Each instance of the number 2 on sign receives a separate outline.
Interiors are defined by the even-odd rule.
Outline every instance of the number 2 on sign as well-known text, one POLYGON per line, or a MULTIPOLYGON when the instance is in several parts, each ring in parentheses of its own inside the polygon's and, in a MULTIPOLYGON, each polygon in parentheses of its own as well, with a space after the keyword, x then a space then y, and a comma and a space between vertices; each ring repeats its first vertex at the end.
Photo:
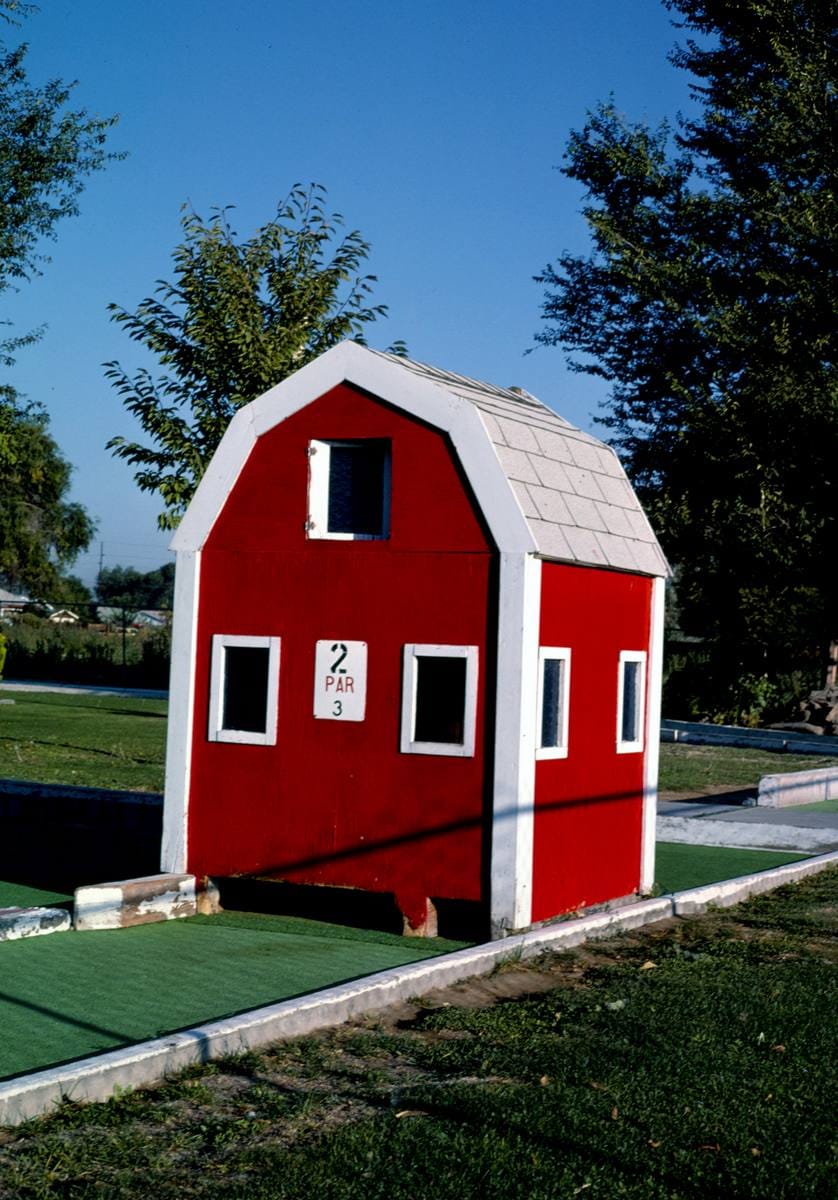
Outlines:
POLYGON ((332 645, 331 650, 338 655, 331 667, 331 674, 346 674, 346 668, 341 665, 347 656, 348 648, 344 643, 337 643, 332 645))

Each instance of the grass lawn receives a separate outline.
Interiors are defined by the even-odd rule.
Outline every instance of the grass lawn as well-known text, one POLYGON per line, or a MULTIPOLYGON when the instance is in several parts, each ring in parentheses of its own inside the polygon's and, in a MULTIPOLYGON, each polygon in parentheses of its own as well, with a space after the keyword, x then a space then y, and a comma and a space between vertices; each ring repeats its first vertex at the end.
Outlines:
POLYGON ((661 743, 659 786, 662 791, 690 792, 717 787, 742 788, 755 788, 763 775, 799 771, 838 765, 838 756, 800 755, 726 746, 707 746, 672 743, 661 743))
POLYGON ((6 1133, 0 1147, 0 1196, 39 1200, 153 1197, 158 1200, 290 1200, 313 1195, 322 1200, 685 1200, 821 1199, 834 1193, 834 1100, 838 1007, 830 1003, 838 957, 838 872, 831 871, 734 909, 648 928, 500 972, 344 1027, 187 1071, 172 1081, 97 1106, 66 1105, 55 1114, 6 1133))
POLYGON ((463 946, 443 939, 411 939, 385 933, 366 932, 299 919, 236 913, 227 913, 110 931, 59 934, 0 943, 0 1078, 112 1048, 280 1000, 463 946))
POLYGON ((167 705, 165 700, 124 698, 91 694, 4 692, 0 683, 0 695, 14 700, 14 705, 0 707, 0 777, 124 790, 162 791, 167 705))
POLYGON ((802 860, 811 856, 799 853, 658 842, 656 846, 655 880, 658 886, 663 892, 672 892, 720 881, 802 860))

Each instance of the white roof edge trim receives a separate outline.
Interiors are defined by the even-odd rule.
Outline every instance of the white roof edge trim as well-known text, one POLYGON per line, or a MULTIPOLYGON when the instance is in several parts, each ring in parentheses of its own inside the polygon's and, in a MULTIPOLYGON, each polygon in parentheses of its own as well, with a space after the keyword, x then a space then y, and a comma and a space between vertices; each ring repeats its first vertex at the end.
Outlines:
POLYGON ((249 404, 235 413, 207 469, 198 486, 186 512, 171 540, 169 548, 178 552, 199 550, 205 541, 256 441, 249 404))
POLYGON ((429 382, 356 343, 343 341, 240 410, 233 419, 170 545, 177 551, 201 549, 258 438, 342 382, 353 385, 448 434, 498 549, 509 552, 535 553, 536 544, 496 454, 478 410, 471 402, 456 396, 441 385, 429 382))

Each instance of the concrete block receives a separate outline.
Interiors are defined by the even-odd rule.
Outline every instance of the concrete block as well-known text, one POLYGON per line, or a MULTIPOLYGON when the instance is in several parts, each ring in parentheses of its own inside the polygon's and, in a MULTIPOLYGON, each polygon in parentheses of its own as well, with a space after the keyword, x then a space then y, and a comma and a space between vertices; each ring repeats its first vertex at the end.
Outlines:
POLYGON ((75 928, 80 931, 112 929, 194 915, 198 912, 194 875, 159 874, 140 878, 83 887, 75 891, 75 928))
POLYGON ((14 907, 0 909, 0 941, 12 940, 71 930, 71 917, 67 910, 41 907, 14 907))
POLYGON ((760 780, 758 790, 757 805, 774 808, 813 803, 835 799, 838 795, 838 768, 828 767, 804 771, 767 775, 760 780))

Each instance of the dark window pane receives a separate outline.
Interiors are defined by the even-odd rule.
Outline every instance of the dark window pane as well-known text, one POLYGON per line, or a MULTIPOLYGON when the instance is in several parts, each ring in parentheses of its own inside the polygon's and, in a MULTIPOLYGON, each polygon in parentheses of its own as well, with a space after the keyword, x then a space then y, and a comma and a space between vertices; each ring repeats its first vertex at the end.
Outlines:
POLYGON ((266 732, 269 653, 268 648, 250 647, 228 647, 224 651, 224 687, 222 725, 224 729, 262 733, 266 732))
POLYGON ((639 687, 640 663, 629 661, 623 663, 623 700, 621 737, 623 742, 635 742, 639 740, 639 687))
POLYGON ((419 656, 416 660, 416 696, 414 740, 420 742, 463 744, 466 690, 466 659, 461 657, 441 657, 419 656))
POLYGON ((542 698, 541 747, 548 748, 559 746, 562 720, 561 708, 564 661, 560 659, 544 658, 543 665, 542 698))
POLYGON ((384 472, 389 443, 373 440, 354 444, 332 445, 330 449, 328 512, 328 531, 334 533, 349 533, 382 536, 385 531, 384 508, 384 472))

